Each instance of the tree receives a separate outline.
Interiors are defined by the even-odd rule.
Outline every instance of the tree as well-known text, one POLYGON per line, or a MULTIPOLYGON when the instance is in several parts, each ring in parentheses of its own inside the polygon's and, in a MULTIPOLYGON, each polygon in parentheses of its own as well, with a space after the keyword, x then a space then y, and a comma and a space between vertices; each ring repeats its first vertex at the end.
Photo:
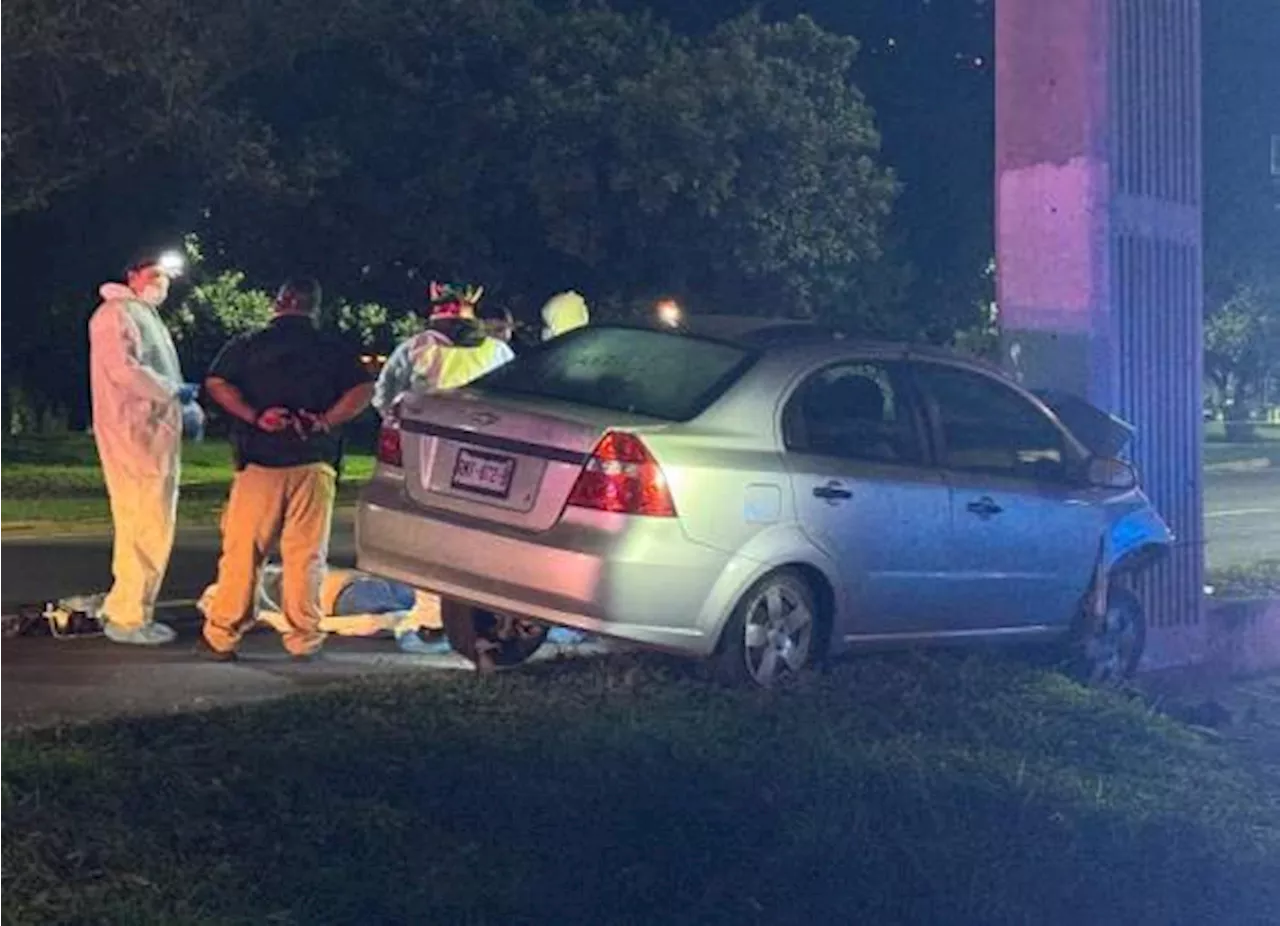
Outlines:
POLYGON ((344 292, 359 290, 388 305, 413 304, 430 277, 461 276, 484 281, 493 295, 530 308, 552 291, 571 285, 588 291, 597 307, 617 307, 667 291, 705 310, 835 315, 868 328, 890 316, 893 271, 879 243, 896 184, 876 158, 878 140, 867 105, 847 80, 857 43, 822 31, 807 18, 777 25, 746 16, 697 41, 678 37, 649 19, 598 9, 551 12, 511 1, 491 6, 428 4, 415 7, 416 27, 298 61, 288 80, 242 101, 262 118, 285 100, 302 101, 300 118, 272 123, 281 158, 306 149, 313 138, 337 154, 334 176, 317 181, 313 195, 301 199, 234 190, 214 200, 206 229, 236 266, 268 261, 287 240, 294 260, 324 269, 344 292))
MULTIPOLYGON (((908 279, 884 230, 898 185, 881 161, 871 110, 849 79, 858 43, 824 31, 805 17, 777 24, 746 15, 702 37, 679 36, 646 15, 515 0, 278 0, 193 6, 173 0, 130 0, 44 9, 50 0, 15 0, 5 8, 5 145, 5 228, 34 259, 63 248, 71 251, 54 293, 33 280, 19 304, 64 297, 87 317, 90 285, 117 271, 145 228, 199 232, 213 264, 245 274, 206 281, 194 299, 219 300, 245 313, 254 302, 243 282, 309 272, 321 278, 334 305, 347 298, 346 322, 382 343, 420 305, 431 278, 460 278, 485 283, 489 296, 526 315, 554 291, 572 287, 587 293, 598 316, 624 312, 669 293, 696 311, 828 317, 868 332, 908 336, 921 330, 922 315, 897 314, 908 279), (384 321, 364 310, 366 304, 389 307, 384 321)), ((185 351, 196 363, 220 327, 213 303, 191 302, 185 351)), ((38 336, 5 315, 6 345, 40 341, 38 336)), ((39 385, 40 365, 22 364, 22 384, 39 385)))
POLYGON ((1268 400, 1267 386, 1280 375, 1280 286, 1275 280, 1237 279, 1221 298, 1214 299, 1205 320, 1205 369, 1230 420, 1247 420, 1249 413, 1268 400))
POLYGON ((296 177, 285 177, 267 156, 272 140, 269 124, 251 119, 233 104, 231 89, 285 66, 298 55, 381 26, 394 7, 384 0, 311 2, 307 0, 229 0, 208 5, 172 0, 126 0, 111 4, 9 0, 3 12, 4 214, 43 209, 55 194, 79 187, 103 172, 122 165, 147 165, 156 152, 165 153, 169 168, 176 164, 217 183, 248 179, 305 186, 308 170, 324 170, 321 162, 294 165, 305 169, 296 177))

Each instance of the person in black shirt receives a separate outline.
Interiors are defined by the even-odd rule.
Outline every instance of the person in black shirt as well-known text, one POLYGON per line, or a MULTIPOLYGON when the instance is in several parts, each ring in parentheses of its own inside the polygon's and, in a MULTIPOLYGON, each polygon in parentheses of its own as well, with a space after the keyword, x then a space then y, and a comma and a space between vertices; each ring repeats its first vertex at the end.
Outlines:
POLYGON ((367 408, 373 385, 356 352, 336 338, 316 329, 314 318, 320 306, 320 286, 312 279, 286 281, 276 297, 274 319, 265 329, 230 341, 215 358, 205 381, 206 394, 233 418, 232 441, 237 471, 222 522, 222 545, 216 591, 206 611, 203 638, 214 658, 234 659, 239 639, 252 621, 258 571, 271 545, 279 538, 283 566, 283 610, 289 628, 282 641, 289 654, 302 660, 316 655, 323 643, 319 595, 325 572, 332 514, 342 453, 341 427, 367 408))

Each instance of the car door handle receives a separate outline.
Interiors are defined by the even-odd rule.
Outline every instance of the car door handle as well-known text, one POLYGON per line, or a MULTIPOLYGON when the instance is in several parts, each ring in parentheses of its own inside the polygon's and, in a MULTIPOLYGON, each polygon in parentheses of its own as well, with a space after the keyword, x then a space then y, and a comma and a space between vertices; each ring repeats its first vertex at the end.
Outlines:
POLYGON ((990 497, 985 496, 981 498, 971 502, 967 506, 967 510, 972 513, 985 520, 1001 513, 1004 509, 990 497))
POLYGON ((844 500, 852 498, 852 492, 846 489, 842 488, 838 482, 832 481, 825 485, 814 487, 812 493, 815 497, 829 501, 844 500))

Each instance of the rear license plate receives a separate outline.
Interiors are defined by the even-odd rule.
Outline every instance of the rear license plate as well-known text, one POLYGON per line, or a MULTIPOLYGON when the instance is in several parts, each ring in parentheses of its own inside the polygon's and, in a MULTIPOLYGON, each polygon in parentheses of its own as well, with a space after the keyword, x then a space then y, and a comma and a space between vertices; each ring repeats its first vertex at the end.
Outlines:
POLYGON ((460 449, 454 467, 451 485, 455 488, 496 498, 507 498, 510 492, 516 460, 510 457, 464 449, 460 449))

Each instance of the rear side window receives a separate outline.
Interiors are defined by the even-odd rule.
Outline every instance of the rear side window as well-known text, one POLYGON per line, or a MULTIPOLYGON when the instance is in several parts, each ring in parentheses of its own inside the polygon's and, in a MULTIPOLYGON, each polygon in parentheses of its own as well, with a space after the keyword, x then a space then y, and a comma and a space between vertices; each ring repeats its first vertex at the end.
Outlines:
POLYGON ((636 414, 672 421, 687 421, 697 416, 741 376, 753 360, 752 353, 729 344, 683 335, 643 329, 586 326, 523 354, 477 383, 480 388, 499 393, 516 393, 636 414))
POLYGON ((907 404, 893 369, 877 362, 850 362, 833 365, 813 375, 794 393, 783 414, 785 446, 791 451, 855 460, 894 464, 917 465, 924 462, 923 448, 912 407, 907 404))

